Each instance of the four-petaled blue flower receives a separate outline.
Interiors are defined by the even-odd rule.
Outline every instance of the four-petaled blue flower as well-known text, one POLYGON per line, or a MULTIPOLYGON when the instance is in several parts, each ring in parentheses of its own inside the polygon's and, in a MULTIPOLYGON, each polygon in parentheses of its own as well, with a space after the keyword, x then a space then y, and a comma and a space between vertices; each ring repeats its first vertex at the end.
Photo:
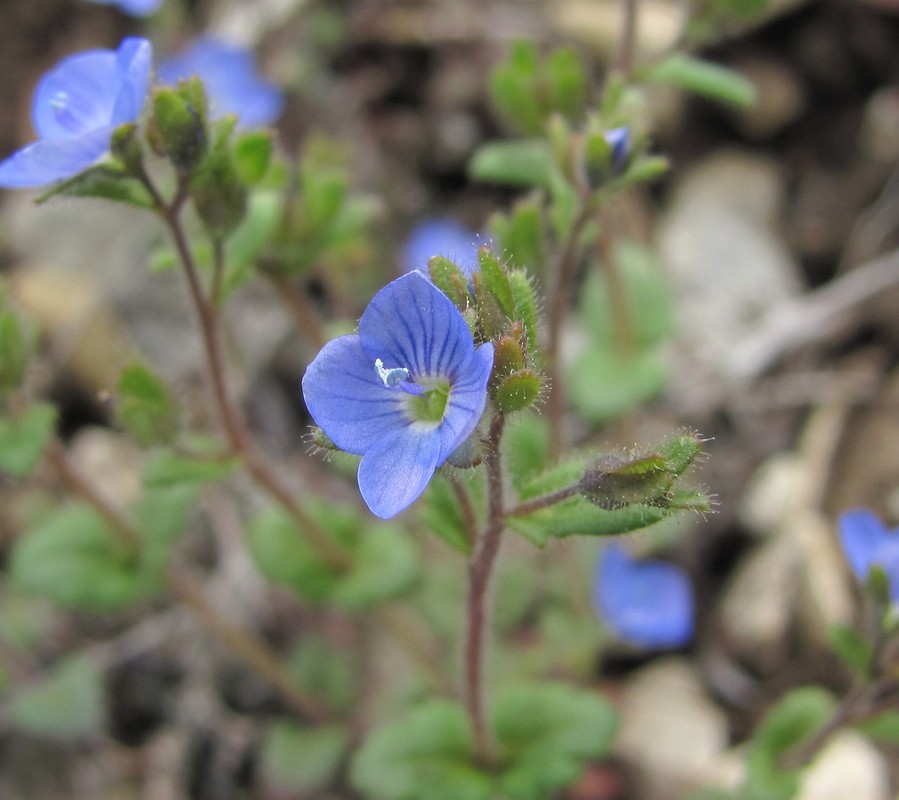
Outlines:
POLYGON ((85 170, 108 151, 113 130, 119 125, 135 121, 139 115, 147 93, 152 56, 150 42, 140 38, 129 38, 122 41, 117 50, 92 50, 66 57, 39 80, 32 102, 32 118, 39 140, 18 151, 0 163, 0 186, 10 188, 38 186, 71 177, 85 170))
POLYGON ((839 538, 845 555, 851 569, 860 581, 866 581, 871 568, 876 565, 884 570, 889 580, 890 596, 893 603, 899 604, 899 529, 888 530, 880 519, 868 510, 856 509, 843 513, 838 520, 839 538))
POLYGON ((595 575, 593 595, 594 606, 609 628, 625 641, 641 647, 654 649, 675 648, 686 644, 693 636, 694 603, 691 585, 685 573, 674 565, 656 561, 640 561, 632 558, 624 546, 614 543, 605 547, 599 558, 595 575))
POLYGON ((339 449, 362 456, 358 471, 358 484, 363 498, 374 514, 385 519, 397 515, 421 495, 436 469, 473 433, 486 407, 487 383, 492 369, 494 350, 491 342, 476 347, 464 318, 451 301, 419 272, 412 272, 393 281, 375 295, 359 322, 358 335, 345 335, 329 342, 310 364, 301 383, 311 417, 339 449))
POLYGON ((88 0, 92 2, 105 5, 113 5, 117 7, 125 13, 134 16, 148 16, 156 11, 162 3, 162 0, 88 0))
POLYGON ((211 116, 218 117, 232 113, 238 115, 238 124, 243 128, 264 126, 274 123, 283 111, 284 97, 282 90, 258 74, 253 54, 250 50, 210 38, 201 38, 195 41, 184 52, 165 61, 158 66, 157 77, 161 84, 171 85, 195 75, 201 79, 207 92, 211 116))
POLYGON ((433 255, 442 256, 451 260, 468 275, 478 269, 478 243, 476 234, 458 223, 449 219, 433 218, 418 224, 410 233, 404 245, 402 255, 403 271, 426 270, 428 261, 433 255))

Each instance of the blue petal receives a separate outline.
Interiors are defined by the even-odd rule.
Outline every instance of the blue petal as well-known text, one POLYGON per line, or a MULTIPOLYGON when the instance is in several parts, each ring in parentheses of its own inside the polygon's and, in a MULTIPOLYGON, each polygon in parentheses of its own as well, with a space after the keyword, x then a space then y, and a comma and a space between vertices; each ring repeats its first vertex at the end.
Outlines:
POLYGON ((40 138, 47 140, 65 139, 79 136, 92 130, 110 125, 115 104, 118 87, 116 54, 109 50, 91 50, 64 58, 39 80, 32 103, 32 116, 35 128, 40 138))
POLYGON ((612 544, 605 548, 598 563, 594 588, 594 603, 597 610, 609 627, 623 639, 633 644, 648 648, 679 647, 688 642, 693 634, 693 593, 689 582, 683 571, 672 565, 653 561, 640 562, 633 560, 622 545, 612 544))
POLYGON ((472 433, 483 415, 487 396, 487 384, 492 370, 494 355, 494 347, 492 343, 487 343, 478 347, 467 369, 458 376, 452 384, 445 412, 438 429, 441 445, 437 466, 441 466, 446 460, 472 433))
POLYGON ((426 271, 428 260, 436 255, 445 257, 457 264, 465 273, 475 272, 479 267, 477 251, 478 245, 476 234, 454 221, 445 219, 431 219, 417 225, 409 235, 403 249, 402 259, 404 272, 419 270, 426 271))
POLYGON ((395 432, 409 429, 410 424, 403 410, 406 395, 398 390, 385 388, 375 369, 373 361, 362 350, 359 336, 351 335, 337 338, 326 344, 308 367, 302 381, 302 389, 308 410, 316 423, 341 450, 359 455, 363 454, 379 441, 395 432))
POLYGON ((359 333, 364 350, 372 362, 379 357, 389 367, 403 367, 409 369, 413 380, 425 378, 445 378, 451 381, 464 374, 474 355, 474 346, 471 334, 463 317, 450 300, 427 280, 420 272, 412 272, 395 280, 383 288, 375 295, 359 322, 359 333))
POLYGON ((232 113, 238 116, 240 125, 244 127, 255 127, 271 124, 281 115, 284 103, 283 93, 277 86, 261 77, 257 70, 252 51, 209 38, 199 38, 185 52, 168 60, 159 66, 157 74, 160 83, 174 84, 193 75, 200 77, 206 87, 212 117, 217 117, 232 113))
POLYGON ((88 168, 108 150, 112 130, 109 126, 90 131, 82 136, 61 140, 46 140, 36 142, 18 151, 0 163, 0 188, 21 188, 39 186, 70 177, 88 168))
POLYGON ((147 39, 132 37, 123 40, 116 53, 116 64, 118 80, 116 98, 111 121, 114 126, 135 121, 141 113, 149 88, 150 74, 152 66, 152 47, 147 39))
POLYGON ((133 16, 148 16, 158 9, 161 4, 162 0, 88 0, 97 4, 118 6, 123 12, 133 16))
POLYGON ((436 435, 433 429, 413 425, 383 436, 369 449, 360 463, 357 478, 361 494, 372 513, 383 519, 389 519, 404 510, 421 495, 434 473, 440 452, 440 437, 436 435))
POLYGON ((858 579, 862 581, 866 579, 871 566, 875 563, 878 549, 887 541, 888 533, 882 522, 870 511, 863 509, 856 509, 843 513, 838 520, 839 538, 845 555, 851 569, 858 579))

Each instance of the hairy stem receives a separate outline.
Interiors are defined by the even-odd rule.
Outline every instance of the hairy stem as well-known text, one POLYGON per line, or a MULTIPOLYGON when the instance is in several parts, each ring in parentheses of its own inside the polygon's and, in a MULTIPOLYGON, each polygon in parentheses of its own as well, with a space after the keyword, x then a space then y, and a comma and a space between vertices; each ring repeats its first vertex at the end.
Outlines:
POLYGON ((348 558, 344 551, 338 547, 296 501, 290 488, 286 486, 256 446, 239 411, 230 397, 226 382, 224 361, 221 349, 216 310, 205 295, 196 263, 180 221, 180 213, 185 197, 179 193, 170 205, 163 205, 160 214, 173 240, 186 277, 191 298, 199 322, 215 404, 232 448, 240 455, 247 471, 258 485, 262 488, 290 514, 322 558, 337 569, 347 566, 348 558))
POLYGON ((563 440, 564 396, 562 386, 560 356, 560 342, 562 323, 569 309, 576 280, 581 236, 592 215, 592 205, 584 199, 580 211, 570 229, 560 252, 554 274, 555 280, 549 300, 547 323, 547 344, 546 351, 549 386, 547 398, 547 413, 550 431, 550 458, 555 460, 561 453, 563 440))
POLYGON ((465 650, 464 656, 465 682, 465 704, 472 725, 478 755, 485 762, 491 761, 492 745, 485 716, 483 670, 487 620, 487 598, 490 580, 498 551, 504 526, 502 482, 503 478, 499 447, 505 420, 503 414, 496 414, 490 423, 485 459, 488 488, 488 520, 469 563, 465 650))
POLYGON ((578 483, 561 489, 546 495, 523 502, 516 506, 504 512, 505 518, 526 516, 535 512, 564 501, 565 500, 580 493, 580 484, 578 483))

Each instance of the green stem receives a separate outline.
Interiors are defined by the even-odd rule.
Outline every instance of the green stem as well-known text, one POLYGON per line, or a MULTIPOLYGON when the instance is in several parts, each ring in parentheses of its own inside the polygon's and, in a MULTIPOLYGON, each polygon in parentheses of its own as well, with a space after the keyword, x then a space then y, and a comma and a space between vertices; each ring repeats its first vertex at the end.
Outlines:
POLYGON ((485 716, 484 687, 483 675, 487 621, 487 599, 489 584, 499 547, 504 526, 502 482, 503 478, 499 447, 505 420, 503 414, 496 414, 492 419, 486 443, 485 463, 488 487, 488 518, 486 527, 479 538, 469 564, 465 651, 465 703, 474 734, 477 754, 485 764, 492 760, 492 744, 485 716))

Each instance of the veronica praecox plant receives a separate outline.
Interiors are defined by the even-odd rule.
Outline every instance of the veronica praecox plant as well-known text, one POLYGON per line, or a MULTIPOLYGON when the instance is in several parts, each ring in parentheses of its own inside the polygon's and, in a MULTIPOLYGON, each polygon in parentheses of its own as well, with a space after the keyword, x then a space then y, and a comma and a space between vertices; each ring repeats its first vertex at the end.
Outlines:
POLYGON ((39 81, 32 102, 32 120, 39 139, 16 152, 0 163, 0 186, 7 188, 36 187, 71 177, 90 167, 109 150, 112 133, 117 126, 135 121, 140 114, 148 91, 152 57, 150 42, 140 38, 126 38, 116 50, 96 49, 69 56, 63 59, 39 81))
POLYGON ((338 449, 363 456, 358 469, 358 486, 370 511, 382 518, 394 517, 421 495, 434 473, 474 431, 484 412, 494 350, 491 342, 476 347, 466 321, 450 300, 420 273, 413 271, 387 285, 376 294, 359 321, 359 334, 340 337, 327 344, 308 367, 301 384, 309 413, 338 449))

